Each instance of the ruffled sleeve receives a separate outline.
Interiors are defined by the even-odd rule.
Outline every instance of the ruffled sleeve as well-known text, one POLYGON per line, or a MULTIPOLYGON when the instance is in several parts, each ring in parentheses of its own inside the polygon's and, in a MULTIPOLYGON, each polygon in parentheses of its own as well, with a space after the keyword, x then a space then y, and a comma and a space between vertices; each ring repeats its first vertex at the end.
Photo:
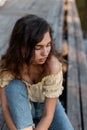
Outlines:
POLYGON ((43 93, 45 97, 53 98, 58 97, 62 94, 63 88, 62 84, 63 80, 62 67, 61 65, 59 71, 57 74, 53 74, 43 78, 43 83, 44 81, 43 88, 43 93))
POLYGON ((11 80, 14 79, 14 78, 12 74, 7 72, 2 72, 2 74, 0 74, 0 87, 6 87, 11 80))

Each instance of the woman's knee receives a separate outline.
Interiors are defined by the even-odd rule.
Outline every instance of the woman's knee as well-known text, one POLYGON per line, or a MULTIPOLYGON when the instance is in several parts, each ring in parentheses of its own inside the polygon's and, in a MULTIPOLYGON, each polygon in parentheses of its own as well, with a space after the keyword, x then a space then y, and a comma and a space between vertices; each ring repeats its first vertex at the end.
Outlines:
POLYGON ((25 85, 22 81, 17 79, 12 79, 14 80, 11 80, 5 89, 6 95, 9 95, 10 97, 13 96, 17 96, 18 93, 18 96, 23 93, 23 94, 27 95, 27 89, 25 85))
POLYGON ((27 98, 28 96, 28 94, 27 89, 25 85, 21 80, 15 79, 11 81, 10 81, 6 88, 5 89, 6 96, 9 103, 9 105, 15 103, 20 100, 22 100, 23 97, 27 98))
POLYGON ((27 128, 29 126, 33 126, 33 122, 31 112, 29 99, 28 98, 27 89, 24 83, 20 80, 12 80, 8 85, 6 88, 6 94, 10 110, 13 120, 17 128, 20 129, 27 128))

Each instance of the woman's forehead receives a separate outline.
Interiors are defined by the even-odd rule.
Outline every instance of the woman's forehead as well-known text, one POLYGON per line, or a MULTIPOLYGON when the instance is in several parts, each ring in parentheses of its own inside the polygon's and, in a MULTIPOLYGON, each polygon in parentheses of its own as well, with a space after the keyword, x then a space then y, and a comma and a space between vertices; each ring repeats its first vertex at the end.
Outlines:
POLYGON ((42 40, 42 42, 41 40, 38 44, 37 42, 37 45, 42 45, 47 44, 52 41, 51 40, 51 39, 49 31, 48 33, 47 31, 44 35, 44 36, 42 40))

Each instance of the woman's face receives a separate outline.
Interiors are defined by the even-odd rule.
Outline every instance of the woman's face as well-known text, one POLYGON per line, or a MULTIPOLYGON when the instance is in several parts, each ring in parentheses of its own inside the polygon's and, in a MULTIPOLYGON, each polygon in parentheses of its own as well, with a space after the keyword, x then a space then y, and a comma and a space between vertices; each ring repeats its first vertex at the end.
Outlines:
POLYGON ((51 50, 51 38, 49 32, 46 32, 44 35, 44 36, 41 42, 37 43, 35 47, 35 54, 34 63, 37 64, 44 64, 51 50))

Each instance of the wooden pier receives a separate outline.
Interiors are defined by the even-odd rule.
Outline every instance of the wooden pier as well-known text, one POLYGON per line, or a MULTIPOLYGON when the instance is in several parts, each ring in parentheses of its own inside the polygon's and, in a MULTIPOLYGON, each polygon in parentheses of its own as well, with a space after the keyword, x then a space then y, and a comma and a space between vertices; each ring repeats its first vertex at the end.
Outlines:
MULTIPOLYGON (((75 130, 87 130, 87 111, 86 113, 87 105, 87 62, 85 50, 83 40, 81 27, 79 18, 75 2, 74 0, 20 0, 10 0, 2 7, 0 7, 0 58, 2 54, 3 55, 8 45, 10 35, 15 22, 18 19, 26 14, 35 14, 44 18, 50 23, 53 29, 54 33, 55 34, 53 34, 57 50, 63 54, 64 56, 64 51, 67 52, 67 60, 68 62, 66 82, 66 100, 67 98, 66 105, 67 113, 72 124, 75 130), (65 41, 63 36, 64 30, 64 23, 65 13, 67 14, 66 16, 67 34, 67 38, 65 41)), ((7 130, 7 129, 1 110, 1 105, 0 107, 0 130, 7 130)))
POLYGON ((81 27, 78 14, 76 7, 75 1, 73 0, 67 0, 68 4, 68 13, 67 18, 68 36, 68 46, 69 50, 68 55, 68 66, 67 83, 67 111, 68 115, 70 118, 75 129, 76 130, 87 130, 87 59, 85 51, 83 39, 81 27))

